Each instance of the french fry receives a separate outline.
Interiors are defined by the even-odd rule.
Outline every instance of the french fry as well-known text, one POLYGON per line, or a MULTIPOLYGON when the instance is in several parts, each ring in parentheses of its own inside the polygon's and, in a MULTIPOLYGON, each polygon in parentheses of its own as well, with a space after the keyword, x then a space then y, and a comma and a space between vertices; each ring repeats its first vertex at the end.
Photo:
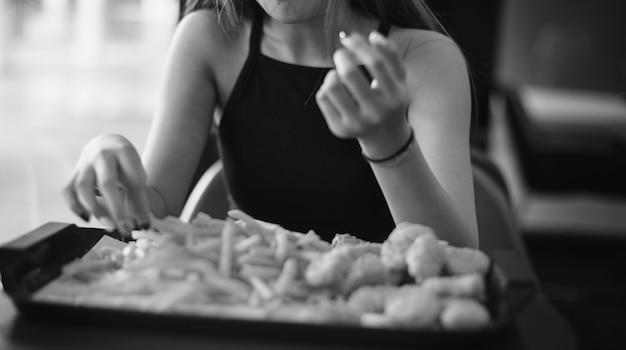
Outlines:
POLYGON ((237 209, 228 211, 228 216, 234 219, 243 221, 247 225, 252 229, 256 231, 261 234, 267 234, 267 231, 256 219, 242 211, 237 209))
POLYGON ((200 253, 204 256, 203 257, 212 262, 218 264, 220 259, 220 251, 218 250, 208 250, 200 253))
POLYGON ((262 305, 263 301, 259 293, 255 290, 253 290, 250 294, 247 302, 249 306, 254 307, 259 307, 262 305))
POLYGON ((221 253, 220 256, 218 268, 221 274, 228 277, 232 275, 233 259, 233 240, 236 233, 236 228, 232 222, 228 221, 225 225, 222 231, 221 253))
POLYGON ((224 277, 220 275, 216 275, 209 278, 205 280, 205 284, 209 289, 222 291, 223 292, 235 296, 237 299, 246 300, 249 298, 249 294, 253 291, 252 287, 244 281, 237 279, 232 278, 224 277))
POLYGON ((285 261, 289 252, 289 247, 290 243, 287 236, 287 232, 284 228, 280 228, 275 231, 276 247, 274 256, 276 260, 281 263, 285 261))
POLYGON ((291 285, 296 278, 298 272, 298 268, 297 261, 293 258, 289 258, 291 259, 286 260, 283 266, 283 268, 274 285, 274 290, 280 295, 284 295, 289 289, 291 285))
POLYGON ((261 244, 263 240, 263 239, 259 234, 255 234, 255 235, 250 236, 240 241, 235 244, 234 249, 236 252, 242 252, 246 251, 255 246, 257 246, 261 244))
POLYGON ((240 275, 245 278, 253 278, 251 277, 259 278, 264 280, 275 279, 280 275, 281 271, 280 267, 276 266, 270 266, 256 265, 246 264, 241 266, 240 275))
POLYGON ((258 293, 262 299, 266 301, 272 299, 275 295, 274 291, 261 279, 253 276, 248 279, 251 284, 253 287, 258 293))
POLYGON ((218 219, 214 219, 207 215, 208 214, 200 213, 192 221, 192 225, 200 230, 200 234, 204 235, 213 236, 219 236, 225 224, 225 220, 218 219))
POLYGON ((202 232, 201 229, 188 224, 182 222, 176 218, 172 217, 168 217, 164 219, 151 218, 151 225, 152 229, 156 230, 163 233, 167 233, 180 235, 193 234, 197 234, 202 232))
POLYGON ((256 254, 252 253, 249 253, 238 256, 236 260, 238 264, 242 265, 247 264, 260 265, 269 266, 273 266, 277 267, 283 265, 271 257, 264 255, 256 254))
POLYGON ((203 252, 217 250, 221 249, 223 240, 222 237, 216 237, 214 238, 208 238, 188 248, 193 251, 196 252, 203 252))
POLYGON ((144 238, 153 241, 160 240, 163 236, 164 235, 160 233, 152 230, 148 230, 142 231, 137 230, 131 232, 131 237, 136 240, 138 240, 144 238))
POLYGON ((156 311, 162 312, 167 310, 184 299, 196 292, 195 283, 180 283, 174 285, 167 289, 159 293, 158 297, 154 299, 151 308, 156 311))
POLYGON ((271 247, 267 246, 263 246, 259 245, 261 246, 257 246, 250 248, 249 252, 250 254, 254 254, 261 255, 273 258, 275 253, 275 249, 271 247))

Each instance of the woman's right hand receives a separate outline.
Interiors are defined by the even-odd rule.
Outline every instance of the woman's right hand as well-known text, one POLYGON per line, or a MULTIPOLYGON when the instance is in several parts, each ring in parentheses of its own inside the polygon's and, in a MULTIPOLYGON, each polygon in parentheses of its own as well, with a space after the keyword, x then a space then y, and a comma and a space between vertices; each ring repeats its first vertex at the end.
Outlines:
POLYGON ((110 229, 116 228, 127 233, 134 229, 148 228, 150 219, 150 205, 148 197, 147 176, 139 155, 134 146, 125 138, 119 135, 110 134, 96 137, 85 146, 78 160, 74 174, 64 189, 63 194, 72 211, 87 222, 92 214, 104 225, 110 229))

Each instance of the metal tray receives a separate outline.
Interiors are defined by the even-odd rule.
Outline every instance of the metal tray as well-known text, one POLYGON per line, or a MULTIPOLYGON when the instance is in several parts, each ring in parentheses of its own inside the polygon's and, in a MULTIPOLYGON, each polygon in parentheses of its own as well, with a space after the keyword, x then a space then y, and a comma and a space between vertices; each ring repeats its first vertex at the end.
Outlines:
POLYGON ((258 321, 241 319, 180 314, 171 314, 115 308, 79 306, 36 300, 32 297, 35 292, 60 275, 61 269, 67 263, 86 254, 105 234, 122 241, 120 233, 100 229, 79 227, 72 224, 50 222, 0 247, 0 275, 5 291, 22 315, 44 320, 62 321, 99 322, 122 324, 129 327, 154 327, 158 329, 229 333, 262 337, 287 336, 316 341, 331 340, 335 342, 348 342, 352 344, 368 344, 374 342, 420 344, 430 343, 443 344, 465 344, 469 341, 485 339, 503 333, 514 323, 516 317, 536 292, 535 283, 527 268, 514 251, 507 250, 495 251, 490 254, 492 264, 486 277, 487 285, 487 305, 493 320, 491 327, 476 331, 413 330, 382 328, 367 328, 354 325, 337 325, 294 323, 274 321, 258 321))

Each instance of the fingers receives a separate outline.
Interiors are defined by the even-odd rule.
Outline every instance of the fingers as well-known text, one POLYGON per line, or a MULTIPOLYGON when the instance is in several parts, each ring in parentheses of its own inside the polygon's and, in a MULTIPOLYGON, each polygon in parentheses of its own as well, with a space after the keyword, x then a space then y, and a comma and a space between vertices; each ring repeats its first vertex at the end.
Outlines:
MULTIPOLYGON (((326 92, 323 88, 320 88, 316 94, 316 100, 319 107, 323 115, 326 120, 327 124, 333 133, 337 135, 340 130, 336 126, 340 125, 341 119, 341 115, 339 111, 335 107, 329 98, 326 92)), ((328 73, 329 75, 332 71, 328 73)))
POLYGON ((71 210, 85 220, 89 220, 90 213, 108 228, 112 229, 116 228, 124 232, 129 232, 136 228, 149 225, 150 215, 150 207, 146 185, 147 177, 139 156, 133 146, 126 140, 117 135, 99 137, 93 140, 85 147, 78 163, 77 171, 70 182, 63 191, 63 195, 71 210))
POLYGON ((394 43, 390 41, 377 31, 372 31, 368 37, 370 45, 379 50, 380 53, 385 57, 387 61, 389 66, 397 78, 404 80, 406 76, 406 71, 403 63, 398 52, 398 50, 394 43))
POLYGON ((387 65, 385 56, 375 49, 371 47, 367 41, 359 34, 353 34, 349 36, 344 36, 340 39, 343 46, 357 57, 362 62, 381 88, 385 91, 391 92, 395 91, 395 79, 387 65))
POLYGON ((361 130, 360 114, 362 116, 359 105, 347 90, 343 84, 336 70, 331 70, 327 74, 323 84, 320 88, 316 96, 318 104, 332 132, 337 136, 343 138, 352 137, 361 130))
POLYGON ((374 96, 369 82, 361 68, 358 61, 355 56, 345 49, 340 49, 335 52, 333 58, 337 73, 341 81, 351 95, 357 100, 367 104, 368 101, 371 101, 374 96))
POLYGON ((119 163, 121 171, 125 178, 124 181, 126 190, 128 210, 131 215, 137 219, 139 226, 144 227, 149 224, 150 218, 150 205, 146 185, 146 180, 147 176, 138 155, 134 153, 123 153, 119 159, 119 163))
MULTIPOLYGON (((115 226, 121 228, 129 225, 125 222, 127 219, 124 206, 125 200, 123 186, 118 174, 118 164, 114 156, 104 154, 97 157, 94 162, 93 166, 96 176, 96 182, 105 205, 109 212, 108 217, 115 222, 115 226)), ((97 215, 95 211, 94 213, 102 222, 102 216, 97 215)))
POLYGON ((340 114, 347 117, 356 117, 359 113, 358 105, 342 83, 336 70, 333 70, 328 73, 320 90, 323 90, 330 101, 339 113, 340 114))

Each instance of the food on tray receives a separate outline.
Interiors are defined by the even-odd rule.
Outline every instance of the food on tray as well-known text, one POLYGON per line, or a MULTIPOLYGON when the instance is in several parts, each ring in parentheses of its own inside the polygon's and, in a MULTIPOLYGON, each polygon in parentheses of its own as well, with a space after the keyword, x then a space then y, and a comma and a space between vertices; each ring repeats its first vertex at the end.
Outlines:
POLYGON ((407 268, 406 261, 406 253, 409 248, 419 236, 428 233, 433 233, 433 230, 429 227, 417 224, 407 223, 400 223, 390 234, 381 247, 381 257, 383 264, 392 270, 404 270, 407 268))
POLYGON ((451 299, 446 302, 440 316, 440 322, 445 329, 456 330, 476 330, 488 326, 490 319, 489 313, 487 311, 478 301, 472 299, 462 298, 457 299, 451 299))
POLYGON ((446 260, 445 269, 451 274, 457 275, 475 273, 485 274, 489 267, 489 260, 485 254, 480 251, 474 249, 449 246, 445 248, 446 254, 446 260))
POLYGON ((445 248, 441 247, 434 233, 426 232, 416 238, 406 251, 406 264, 410 275, 419 283, 431 277, 440 276, 446 261, 446 257, 445 248))
POLYGON ((488 328, 492 320, 486 306, 485 275, 489 267, 489 258, 478 250, 454 247, 438 239, 434 231, 427 226, 405 223, 399 224, 382 244, 364 241, 348 234, 338 234, 331 243, 324 241, 313 231, 303 233, 290 231, 276 224, 260 221, 239 210, 232 210, 227 220, 218 220, 201 213, 188 224, 173 217, 152 220, 150 230, 133 232, 134 241, 121 248, 101 243, 82 258, 68 264, 63 269, 61 276, 38 292, 36 298, 80 305, 131 308, 146 311, 296 322, 347 324, 386 328, 471 330, 488 328))

